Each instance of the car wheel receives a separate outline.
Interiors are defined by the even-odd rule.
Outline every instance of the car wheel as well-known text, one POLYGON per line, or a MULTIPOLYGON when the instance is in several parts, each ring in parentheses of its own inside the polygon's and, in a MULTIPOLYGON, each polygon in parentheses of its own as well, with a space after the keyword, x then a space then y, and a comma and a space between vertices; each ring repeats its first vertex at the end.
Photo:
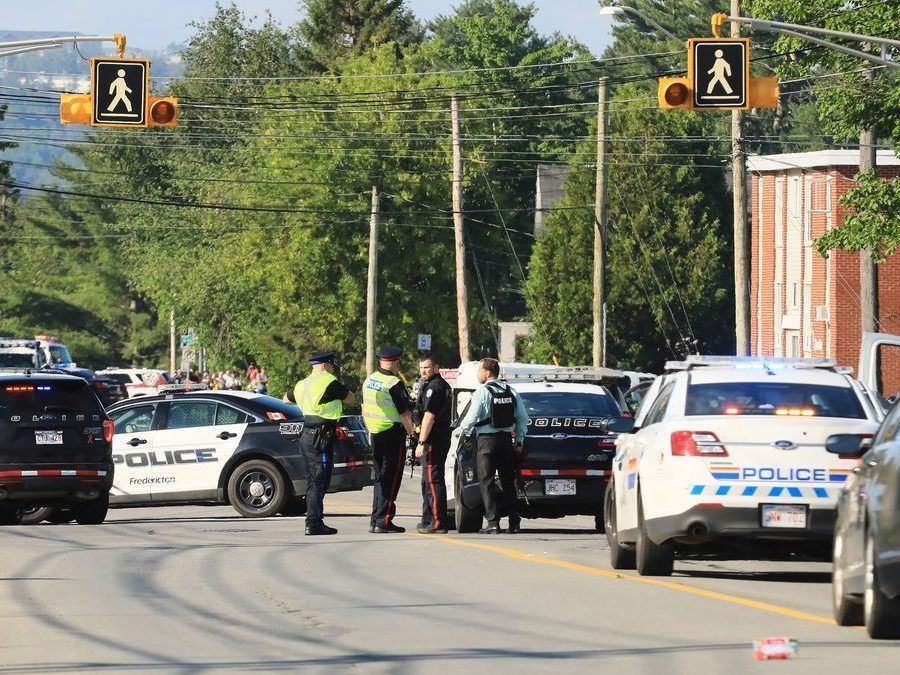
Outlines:
POLYGON ((840 560, 843 550, 843 536, 836 533, 834 547, 832 581, 832 599, 834 620, 840 626, 858 626, 863 624, 863 605, 858 599, 846 594, 844 588, 844 571, 840 560))
POLYGON ((634 570, 636 565, 636 556, 634 547, 627 547, 619 543, 617 532, 615 496, 615 488, 612 479, 607 485, 604 498, 605 504, 604 513, 606 537, 609 545, 611 567, 618 570, 634 570))
POLYGON ((35 525, 46 519, 53 512, 53 507, 48 507, 32 507, 21 512, 21 524, 26 525, 35 525))
POLYGON ((462 481, 458 469, 455 473, 455 487, 456 493, 454 517, 456 529, 459 533, 470 533, 478 531, 481 527, 483 516, 481 509, 476 510, 467 508, 464 504, 462 498, 462 481))
POLYGON ((875 564, 874 543, 871 533, 867 533, 865 556, 864 621, 869 636, 876 639, 883 639, 900 638, 900 597, 892 599, 886 596, 880 589, 878 573, 878 569, 875 564))
POLYGON ((21 522, 21 512, 12 507, 6 506, 0 506, 0 526, 9 525, 19 525, 21 522))
POLYGON ((93 525, 102 524, 106 517, 108 511, 109 493, 106 492, 101 494, 98 498, 79 504, 73 508, 74 518, 79 525, 93 525))
POLYGON ((647 534, 646 525, 643 514, 641 495, 638 493, 638 521, 639 531, 636 546, 636 570, 643 576, 670 576, 673 570, 674 558, 674 546, 672 542, 665 542, 661 544, 654 543, 647 534))
POLYGON ((276 466, 265 460, 250 460, 238 466, 229 477, 227 490, 229 501, 233 508, 244 517, 269 517, 280 511, 287 497, 284 480, 276 466))
POLYGON ((45 519, 52 524, 65 524, 74 520, 75 516, 71 508, 53 508, 50 513, 45 519))
POLYGON ((285 500, 280 510, 281 515, 291 517, 302 516, 306 514, 307 508, 307 502, 305 497, 291 496, 285 500))

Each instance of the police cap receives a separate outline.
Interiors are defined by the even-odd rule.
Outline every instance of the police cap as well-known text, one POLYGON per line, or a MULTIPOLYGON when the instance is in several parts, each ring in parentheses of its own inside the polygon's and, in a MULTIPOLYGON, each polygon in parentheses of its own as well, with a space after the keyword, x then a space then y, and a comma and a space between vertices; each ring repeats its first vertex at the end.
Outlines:
POLYGON ((324 364, 326 363, 333 364, 335 359, 335 354, 334 350, 329 352, 326 352, 315 354, 309 357, 309 363, 313 365, 324 364))
POLYGON ((402 348, 394 346, 383 346, 377 353, 378 358, 382 360, 389 361, 399 360, 403 353, 402 348))

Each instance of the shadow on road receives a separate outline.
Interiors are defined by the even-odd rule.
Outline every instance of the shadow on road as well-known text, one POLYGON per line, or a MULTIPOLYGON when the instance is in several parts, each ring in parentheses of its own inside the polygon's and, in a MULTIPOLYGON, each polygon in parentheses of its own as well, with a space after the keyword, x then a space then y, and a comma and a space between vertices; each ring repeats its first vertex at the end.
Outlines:
POLYGON ((752 571, 745 572, 732 570, 727 571, 705 570, 694 570, 676 569, 672 577, 706 578, 738 581, 798 583, 803 584, 831 584, 831 571, 823 572, 797 571, 774 571, 770 572, 752 571))

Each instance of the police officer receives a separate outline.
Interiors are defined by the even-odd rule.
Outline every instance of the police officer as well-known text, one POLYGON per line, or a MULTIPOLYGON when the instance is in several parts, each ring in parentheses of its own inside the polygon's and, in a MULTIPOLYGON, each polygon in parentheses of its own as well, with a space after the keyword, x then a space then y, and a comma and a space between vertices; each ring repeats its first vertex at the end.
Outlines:
POLYGON ((351 404, 356 400, 354 394, 334 376, 334 351, 313 355, 309 360, 312 365, 312 371, 309 376, 297 383, 294 390, 294 398, 304 415, 304 425, 300 438, 300 446, 306 468, 307 494, 306 535, 334 535, 338 530, 323 524, 323 499, 329 485, 333 468, 333 446, 337 424, 342 414, 344 403, 351 404))
POLYGON ((468 411, 459 424, 462 434, 474 429, 477 435, 476 465, 487 525, 480 533, 485 534, 498 534, 502 532, 499 525, 498 492, 494 479, 495 471, 499 474, 504 504, 508 517, 508 533, 519 533, 520 521, 515 480, 516 455, 521 455, 528 422, 528 417, 521 399, 508 384, 499 379, 499 362, 492 358, 481 359, 477 376, 483 386, 474 391, 468 411))
POLYGON ((420 386, 413 418, 419 428, 418 442, 415 452, 415 457, 422 460, 422 478, 423 510, 422 521, 418 524, 417 531, 422 534, 446 534, 448 522, 444 468, 451 441, 450 418, 450 408, 452 400, 452 389, 440 374, 438 361, 428 353, 423 353, 419 363, 420 386))
POLYGON ((406 436, 414 434, 409 399, 405 384, 399 375, 402 349, 386 345, 378 351, 379 368, 368 376, 363 385, 362 413, 365 424, 371 435, 374 454, 376 480, 374 485, 373 504, 369 531, 375 533, 395 533, 404 532, 405 528, 395 525, 392 521, 404 466, 406 436))

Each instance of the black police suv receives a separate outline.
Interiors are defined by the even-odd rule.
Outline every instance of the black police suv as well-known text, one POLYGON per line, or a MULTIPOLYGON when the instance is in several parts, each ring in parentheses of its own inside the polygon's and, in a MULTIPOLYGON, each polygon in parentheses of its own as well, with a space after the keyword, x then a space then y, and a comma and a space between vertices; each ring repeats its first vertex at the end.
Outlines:
MULTIPOLYGON (((117 471, 110 502, 118 506, 191 503, 228 503, 244 517, 265 517, 280 513, 297 516, 305 511, 306 474, 298 440, 304 418, 299 408, 270 396, 247 392, 205 390, 199 385, 166 385, 158 395, 128 399, 109 407, 109 416, 114 420, 113 457, 117 471)), ((373 455, 368 436, 360 416, 343 416, 337 430, 330 492, 358 490, 372 484, 373 455)))
POLYGON ((0 525, 20 524, 23 513, 49 507, 65 509, 80 524, 99 524, 105 520, 114 472, 111 449, 113 426, 91 386, 83 378, 25 370, 0 373, 0 525))
POLYGON ((826 447, 830 453, 861 458, 860 465, 851 475, 838 500, 834 540, 832 592, 835 621, 840 625, 864 625, 872 638, 900 638, 900 405, 895 404, 881 425, 874 438, 856 434, 839 434, 828 437, 826 447))

